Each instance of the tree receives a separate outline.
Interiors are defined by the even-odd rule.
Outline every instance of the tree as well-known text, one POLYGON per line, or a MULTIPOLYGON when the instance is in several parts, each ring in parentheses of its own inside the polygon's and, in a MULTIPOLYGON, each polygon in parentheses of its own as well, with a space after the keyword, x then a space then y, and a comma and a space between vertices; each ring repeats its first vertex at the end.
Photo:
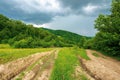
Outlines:
POLYGON ((0 31, 6 27, 6 22, 10 20, 6 17, 0 14, 0 31))
POLYGON ((82 37, 79 43, 79 47, 82 47, 83 48, 86 41, 86 38, 84 37, 82 37))
POLYGON ((120 56, 119 49, 120 51, 120 43, 119 45, 120 41, 120 1, 118 0, 113 0, 112 4, 111 13, 112 11, 111 15, 98 15, 100 16, 96 19, 95 24, 95 28, 99 31, 96 35, 94 39, 94 48, 105 52, 109 54, 109 55, 120 56))

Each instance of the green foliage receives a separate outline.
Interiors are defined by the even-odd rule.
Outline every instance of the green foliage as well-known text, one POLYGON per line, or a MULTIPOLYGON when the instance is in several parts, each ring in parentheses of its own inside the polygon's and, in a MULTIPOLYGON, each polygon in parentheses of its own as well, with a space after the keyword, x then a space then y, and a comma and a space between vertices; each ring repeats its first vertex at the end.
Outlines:
POLYGON ((96 53, 92 53, 92 55, 96 56, 97 57, 101 57, 96 53))
POLYGON ((63 39, 61 40, 66 42, 64 43, 68 43, 72 45, 76 45, 80 47, 84 47, 84 42, 85 44, 86 40, 91 39, 91 37, 82 36, 75 33, 69 32, 70 31, 58 30, 54 30, 43 28, 43 29, 48 31, 54 34, 60 38, 63 39))
POLYGON ((85 41, 85 39, 89 39, 88 37, 84 37, 80 35, 66 31, 60 30, 53 30, 42 28, 36 28, 32 26, 34 25, 27 25, 20 21, 10 19, 2 15, 0 15, 0 43, 5 44, 9 44, 13 47, 18 48, 30 48, 47 47, 71 47, 75 45, 80 46, 78 47, 83 47, 83 45, 85 41))
POLYGON ((77 55, 80 55, 81 58, 88 60, 90 60, 90 58, 88 57, 86 52, 85 49, 77 49, 76 52, 77 50, 77 55))
POLYGON ((62 48, 58 54, 58 56, 56 60, 55 61, 54 67, 52 73, 50 77, 50 80, 78 80, 78 76, 80 80, 88 80, 85 74, 84 73, 83 74, 81 70, 80 74, 78 71, 77 75, 78 74, 80 75, 76 76, 76 68, 78 66, 80 66, 79 62, 78 55, 83 55, 83 58, 87 59, 89 58, 84 56, 87 56, 85 52, 85 50, 81 49, 80 49, 76 46, 77 47, 66 48, 62 48))
POLYGON ((0 49, 13 48, 8 44, 0 44, 0 49))
POLYGON ((98 15, 100 16, 96 19, 95 24, 95 28, 100 32, 98 32, 93 40, 92 48, 102 51, 108 54, 109 55, 116 56, 120 56, 120 1, 118 0, 113 0, 112 5, 111 11, 111 15, 98 15))
POLYGON ((45 47, 65 47, 63 46, 70 47, 74 45, 66 41, 64 41, 66 40, 62 38, 64 37, 58 36, 57 36, 54 34, 50 32, 45 30, 42 28, 36 28, 31 25, 27 25, 20 21, 14 20, 12 20, 2 15, 0 15, 0 43, 5 44, 9 44, 13 47, 18 48, 30 48, 45 47))
POLYGON ((79 76, 81 77, 81 80, 90 80, 83 74, 79 76))

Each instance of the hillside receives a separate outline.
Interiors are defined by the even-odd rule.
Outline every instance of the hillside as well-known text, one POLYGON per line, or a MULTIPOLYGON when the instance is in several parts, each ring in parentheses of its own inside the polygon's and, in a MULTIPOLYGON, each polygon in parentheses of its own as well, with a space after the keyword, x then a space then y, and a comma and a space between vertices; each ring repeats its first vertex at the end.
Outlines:
POLYGON ((61 37, 67 41, 68 43, 77 45, 82 47, 83 43, 83 40, 91 39, 91 37, 88 37, 84 36, 71 32, 63 30, 55 30, 44 28, 42 29, 49 31, 51 33, 61 37))
POLYGON ((8 18, 2 15, 0 15, 0 43, 7 43, 14 47, 19 48, 28 48, 45 47, 70 47, 76 45, 80 46, 80 45, 84 44, 80 41, 84 39, 82 38, 86 38, 87 40, 87 37, 84 37, 80 35, 70 32, 62 30, 54 30, 42 28, 36 28, 32 25, 27 25, 24 23, 23 22, 11 19, 8 18))

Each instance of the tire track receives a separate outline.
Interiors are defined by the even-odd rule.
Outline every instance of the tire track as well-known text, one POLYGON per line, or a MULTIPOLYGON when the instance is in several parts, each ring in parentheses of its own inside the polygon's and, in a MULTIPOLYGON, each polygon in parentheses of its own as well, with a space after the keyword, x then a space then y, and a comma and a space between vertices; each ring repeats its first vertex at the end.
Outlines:
POLYGON ((56 55, 57 52, 58 54, 58 50, 56 50, 52 52, 41 58, 36 62, 35 62, 33 67, 32 68, 28 70, 26 68, 26 70, 22 72, 18 75, 11 80, 14 80, 18 79, 23 80, 49 80, 49 77, 51 73, 54 62, 54 59, 56 55), (24 75, 21 76, 21 74, 23 74, 24 72, 24 75))
POLYGON ((120 80, 120 76, 119 78, 120 72, 120 62, 116 61, 111 58, 109 58, 105 56, 104 57, 103 55, 97 52, 90 50, 85 50, 87 51, 87 55, 89 56, 91 60, 87 60, 81 59, 81 62, 84 69, 93 77, 97 80, 120 80), (98 57, 96 57, 93 55, 92 54, 93 53, 95 53, 101 55, 103 56, 98 57))
POLYGON ((0 80, 9 80, 14 77, 18 74, 24 70, 29 66, 37 61, 41 58, 53 52, 53 50, 51 51, 39 53, 34 54, 27 57, 21 58, 11 62, 1 65, 0 66, 0 80))

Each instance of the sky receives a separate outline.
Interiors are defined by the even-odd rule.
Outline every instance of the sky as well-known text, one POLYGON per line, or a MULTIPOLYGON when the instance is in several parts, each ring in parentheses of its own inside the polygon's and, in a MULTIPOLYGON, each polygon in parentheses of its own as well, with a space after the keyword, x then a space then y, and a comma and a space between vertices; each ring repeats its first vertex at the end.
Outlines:
POLYGON ((21 20, 27 24, 32 24, 36 27, 43 27, 53 29, 60 29, 70 31, 81 35, 88 36, 95 36, 95 33, 98 31, 94 29, 94 22, 100 13, 101 14, 110 14, 110 12, 111 0, 0 0, 0 14, 2 14, 10 18, 18 20, 21 20))

